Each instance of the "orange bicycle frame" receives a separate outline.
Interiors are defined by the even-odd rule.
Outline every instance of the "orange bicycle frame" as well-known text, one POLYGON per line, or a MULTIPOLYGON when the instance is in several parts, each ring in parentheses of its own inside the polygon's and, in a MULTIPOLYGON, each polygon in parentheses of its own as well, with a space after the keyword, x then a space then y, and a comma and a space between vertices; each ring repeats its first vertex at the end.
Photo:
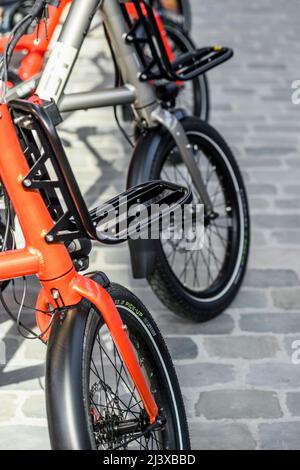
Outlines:
MULTIPOLYGON (((118 312, 113 301, 105 289, 92 280, 77 273, 74 268, 69 254, 64 244, 48 244, 45 239, 45 235, 53 227, 54 223, 38 190, 26 189, 23 184, 24 178, 29 171, 29 167, 20 145, 8 106, 4 103, 0 107, 0 177, 9 197, 19 221, 25 240, 25 248, 8 251, 0 253, 0 281, 24 276, 37 275, 42 287, 36 306, 38 324, 43 331, 44 324, 49 322, 49 317, 39 311, 51 305, 54 309, 76 305, 84 298, 89 300, 98 310, 102 316, 122 357, 135 386, 143 402, 151 423, 155 422, 158 412, 156 404, 142 372, 137 358, 118 312)), ((45 342, 50 332, 44 338, 45 342)))
MULTIPOLYGON (((49 5, 49 17, 47 21, 47 29, 43 22, 40 24, 40 28, 36 27, 33 33, 25 35, 21 38, 16 47, 16 50, 22 52, 26 52, 26 56, 22 59, 21 64, 18 70, 18 74, 21 80, 27 80, 33 77, 41 71, 43 64, 45 55, 48 49, 50 40, 51 40, 67 5, 72 1, 70 0, 61 0, 60 6, 58 8, 49 5)), ((7 41, 7 36, 0 37, 0 50, 2 53, 5 49, 7 41)))

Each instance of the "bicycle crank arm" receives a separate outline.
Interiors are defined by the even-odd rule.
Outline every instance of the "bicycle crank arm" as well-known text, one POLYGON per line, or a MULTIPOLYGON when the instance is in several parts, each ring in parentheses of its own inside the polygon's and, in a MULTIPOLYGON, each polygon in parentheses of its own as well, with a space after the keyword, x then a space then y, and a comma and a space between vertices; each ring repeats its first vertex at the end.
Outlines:
POLYGON ((151 116, 152 121, 160 124, 170 132, 180 152, 183 161, 186 165, 189 171, 192 181, 201 197, 201 199, 206 208, 207 213, 213 212, 213 207, 203 179, 200 171, 195 161, 192 151, 192 147, 180 122, 175 115, 160 107, 158 107, 152 111, 151 116))

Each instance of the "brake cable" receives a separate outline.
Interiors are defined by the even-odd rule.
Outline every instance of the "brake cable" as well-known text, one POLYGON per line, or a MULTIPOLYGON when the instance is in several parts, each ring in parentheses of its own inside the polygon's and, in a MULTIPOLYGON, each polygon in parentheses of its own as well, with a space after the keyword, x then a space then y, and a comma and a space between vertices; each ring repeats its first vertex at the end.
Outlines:
POLYGON ((1 101, 6 102, 7 91, 8 89, 7 85, 8 79, 8 71, 14 50, 20 38, 24 35, 31 24, 32 24, 35 20, 38 26, 37 30, 38 32, 40 23, 43 18, 46 26, 48 15, 48 5, 59 6, 60 0, 36 0, 29 14, 24 17, 18 24, 16 24, 9 35, 5 49, 3 57, 0 63, 1 68, 2 90, 2 94, 1 101))

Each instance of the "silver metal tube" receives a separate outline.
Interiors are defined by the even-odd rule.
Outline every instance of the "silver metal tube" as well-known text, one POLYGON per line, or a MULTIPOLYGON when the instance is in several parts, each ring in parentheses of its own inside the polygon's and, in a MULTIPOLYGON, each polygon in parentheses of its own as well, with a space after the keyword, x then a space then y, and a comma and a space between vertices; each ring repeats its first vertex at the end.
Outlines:
POLYGON ((70 10, 63 27, 58 41, 63 43, 64 45, 80 50, 82 44, 84 39, 88 32, 92 20, 95 12, 100 3, 100 0, 73 0, 71 4, 70 10))
POLYGON ((93 92, 76 93, 64 95, 59 104, 59 108, 61 112, 69 112, 79 110, 83 110, 121 105, 133 104, 136 98, 136 93, 134 88, 131 85, 125 86, 113 89, 109 89, 93 92))
MULTIPOLYGON (((129 83, 135 87, 137 99, 136 98, 135 106, 138 110, 140 115, 142 109, 149 107, 155 107, 157 104, 157 100, 155 92, 152 86, 147 83, 143 83, 139 80, 139 76, 142 71, 142 66, 134 46, 127 43, 125 39, 127 33, 125 21, 119 4, 117 0, 104 0, 101 7, 101 12, 103 16, 103 20, 108 32, 116 58, 119 67, 121 71, 122 77, 125 83, 129 83)), ((144 117, 150 122, 150 114, 146 113, 144 117)))
POLYGON ((59 38, 52 52, 44 70, 42 77, 37 89, 37 92, 40 97, 47 100, 53 99, 58 103, 63 93, 77 58, 79 52, 85 37, 88 31, 95 12, 99 4, 99 0, 73 0, 67 17, 59 38))

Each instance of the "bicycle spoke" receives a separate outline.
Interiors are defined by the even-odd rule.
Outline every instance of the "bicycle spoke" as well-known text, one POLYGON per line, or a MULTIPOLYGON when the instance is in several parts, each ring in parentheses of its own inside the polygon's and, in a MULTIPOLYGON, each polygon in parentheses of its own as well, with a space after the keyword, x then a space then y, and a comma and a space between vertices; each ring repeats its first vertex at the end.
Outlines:
MULTIPOLYGON (((98 333, 95 339, 95 346, 93 351, 97 353, 97 364, 94 357, 91 357, 90 369, 97 381, 91 388, 90 397, 90 405, 92 410, 95 409, 96 415, 91 412, 96 427, 94 431, 97 447, 104 450, 123 449, 140 448, 141 450, 158 449, 163 448, 163 444, 160 440, 155 430, 148 435, 144 435, 143 432, 130 432, 108 439, 105 431, 105 426, 109 424, 110 419, 118 419, 120 422, 130 420, 139 420, 143 411, 143 403, 141 399, 137 394, 137 390, 130 377, 118 350, 114 344, 112 349, 106 341, 106 335, 98 333), (126 395, 120 396, 121 389, 120 388, 121 382, 125 388, 126 395), (109 379, 107 366, 113 368, 109 379), (95 399, 95 393, 99 394, 95 399)), ((138 342, 135 346, 138 357, 138 361, 142 368, 144 361, 138 342)))

